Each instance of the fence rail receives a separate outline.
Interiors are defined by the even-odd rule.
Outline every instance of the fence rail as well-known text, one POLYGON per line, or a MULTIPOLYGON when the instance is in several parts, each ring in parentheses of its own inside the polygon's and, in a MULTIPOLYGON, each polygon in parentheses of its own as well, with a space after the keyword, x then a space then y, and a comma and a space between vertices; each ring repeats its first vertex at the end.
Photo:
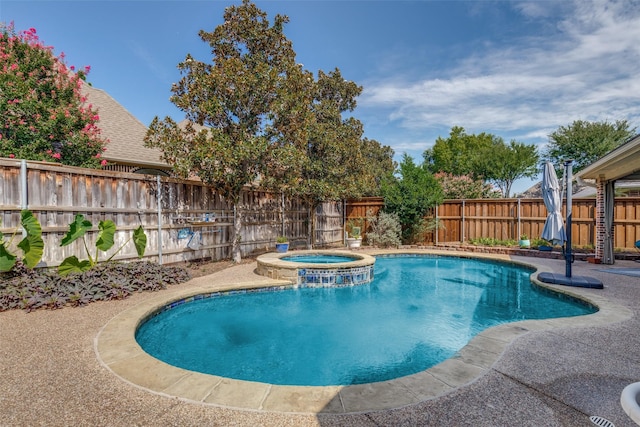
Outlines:
MULTIPOLYGON (((240 203, 235 207, 229 205, 213 188, 196 181, 187 181, 157 176, 69 167, 50 163, 0 159, 0 232, 9 236, 17 230, 20 222, 20 210, 29 208, 41 222, 45 247, 42 263, 55 266, 71 254, 86 259, 83 242, 77 241, 68 246, 60 247, 60 243, 76 214, 82 214, 95 226, 87 235, 88 248, 95 248, 99 220, 113 220, 117 228, 114 249, 100 257, 105 259, 130 238, 135 228, 142 224, 148 238, 145 258, 171 263, 206 258, 217 260, 231 258, 234 218, 239 215, 243 218, 241 249, 244 256, 267 251, 274 247, 277 236, 286 235, 294 245, 306 245, 309 210, 301 199, 285 197, 281 194, 252 189, 243 191, 240 203)), ((342 242, 342 203, 326 202, 319 207, 315 215, 317 233, 314 244, 327 245, 342 242)), ((135 245, 129 244, 117 255, 119 259, 136 258, 135 245)))

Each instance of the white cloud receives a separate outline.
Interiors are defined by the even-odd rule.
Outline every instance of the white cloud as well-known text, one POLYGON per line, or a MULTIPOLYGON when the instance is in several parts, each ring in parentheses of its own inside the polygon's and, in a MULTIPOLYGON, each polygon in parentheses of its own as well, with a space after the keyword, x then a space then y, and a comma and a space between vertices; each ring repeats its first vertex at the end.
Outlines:
MULTIPOLYGON (((560 33, 528 38, 507 49, 491 50, 470 56, 449 72, 450 78, 403 81, 396 77, 367 83, 359 105, 364 108, 380 109, 392 123, 408 129, 463 126, 469 130, 516 133, 541 142, 552 131, 577 119, 592 120, 612 120, 628 119, 633 126, 640 120, 640 75, 637 71, 640 64, 640 3, 627 1, 575 1, 570 9, 563 4, 564 15, 558 26, 560 33)), ((517 3, 513 6, 527 17, 538 18, 546 16, 539 3, 517 3)))

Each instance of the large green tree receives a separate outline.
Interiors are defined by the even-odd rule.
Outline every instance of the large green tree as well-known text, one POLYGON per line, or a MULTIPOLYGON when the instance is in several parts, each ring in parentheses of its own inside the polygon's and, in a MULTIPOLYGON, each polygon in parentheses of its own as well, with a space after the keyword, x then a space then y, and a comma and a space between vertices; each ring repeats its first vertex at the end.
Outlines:
POLYGON ((409 243, 420 234, 424 227, 424 217, 429 209, 441 203, 443 198, 442 188, 434 176, 424 167, 415 163, 410 155, 404 154, 396 174, 388 177, 384 182, 382 187, 385 206, 385 211, 397 214, 401 222, 403 241, 409 243))
POLYGON ((63 55, 55 56, 51 47, 44 45, 33 28, 17 33, 11 25, 0 24, 0 157, 5 157, 54 162, 75 166, 96 167, 106 163, 101 157, 107 141, 100 134, 98 113, 91 106, 81 91, 89 67, 76 71, 65 63, 63 55))
POLYGON ((595 122, 577 120, 567 126, 561 126, 555 131, 549 135, 549 142, 544 157, 556 166, 558 173, 563 173, 562 165, 565 160, 574 159, 573 170, 577 172, 600 158, 623 143, 635 134, 635 128, 631 128, 627 120, 621 120, 611 123, 607 121, 595 122))
POLYGON ((448 138, 438 138, 432 148, 425 151, 423 155, 426 168, 435 173, 445 173, 457 176, 466 176, 474 180, 482 179, 486 182, 496 185, 501 191, 504 197, 509 197, 512 185, 515 180, 524 177, 532 177, 538 174, 537 165, 539 158, 536 147, 515 141, 511 141, 507 146, 502 138, 488 133, 472 134, 467 134, 463 127, 453 127, 448 138))
POLYGON ((478 164, 478 171, 485 180, 492 183, 498 187, 502 193, 503 197, 510 197, 511 188, 515 180, 525 177, 535 177, 539 172, 538 168, 539 156, 537 152, 537 148, 533 145, 526 144, 512 140, 509 145, 505 144, 500 138, 493 141, 490 148, 485 149, 478 164))
MULTIPOLYGON (((313 79, 295 60, 295 53, 283 30, 289 18, 277 14, 272 25, 265 14, 248 0, 243 0, 241 5, 228 7, 224 14, 224 23, 216 27, 212 32, 200 31, 199 36, 211 47, 212 63, 201 62, 188 54, 178 67, 183 77, 172 89, 171 101, 184 112, 188 120, 200 126, 188 126, 182 130, 169 116, 161 121, 156 117, 150 125, 145 141, 148 146, 159 147, 163 152, 164 157, 181 176, 196 174, 205 183, 212 186, 234 206, 238 206, 243 188, 272 173, 285 176, 287 170, 295 170, 299 167, 297 149, 307 138, 309 120, 312 116, 308 108, 313 79)), ((241 259, 241 243, 242 211, 238 208, 234 223, 233 258, 238 263, 241 259)))
MULTIPOLYGON (((363 130, 362 123, 354 117, 346 116, 356 108, 356 98, 363 89, 353 82, 345 80, 338 69, 328 73, 319 71, 309 108, 312 113, 312 119, 308 126, 307 138, 298 147, 298 155, 295 169, 279 169, 285 176, 276 176, 272 174, 265 180, 265 184, 302 198, 309 208, 309 218, 313 219, 317 206, 325 200, 338 200, 346 198, 357 198, 363 195, 377 190, 382 176, 393 171, 392 150, 388 147, 383 147, 376 141, 363 138, 363 130)), ((315 228, 312 220, 309 220, 308 247, 312 247, 315 228)))
POLYGON ((424 164, 432 173, 443 172, 459 176, 463 175, 467 175, 474 179, 481 177, 481 171, 478 170, 478 165, 482 160, 483 154, 492 144, 497 138, 491 134, 483 133, 477 135, 473 134, 467 134, 463 127, 455 126, 451 130, 447 138, 438 137, 433 147, 423 152, 424 164))

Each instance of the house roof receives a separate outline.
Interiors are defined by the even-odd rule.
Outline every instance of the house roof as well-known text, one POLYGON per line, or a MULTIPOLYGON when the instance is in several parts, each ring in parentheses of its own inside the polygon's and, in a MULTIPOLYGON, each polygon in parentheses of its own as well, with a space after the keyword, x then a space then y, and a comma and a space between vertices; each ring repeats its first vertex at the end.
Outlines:
POLYGON ((144 146, 144 138, 148 128, 108 94, 104 91, 85 84, 82 90, 88 96, 88 101, 97 111, 100 118, 98 124, 102 132, 102 136, 110 140, 106 146, 107 148, 102 157, 111 162, 128 165, 167 169, 169 165, 161 159, 161 153, 160 149, 148 148, 144 146))
MULTIPOLYGON (((539 181, 528 189, 518 195, 519 198, 542 198, 542 181, 539 181)), ((590 196, 589 190, 587 189, 591 188, 588 183, 573 182, 572 187, 572 196, 577 198, 582 197, 590 196)), ((566 192, 563 188, 563 192, 566 193, 566 192)), ((563 197, 565 196, 563 193, 563 197)))
POLYGON ((609 181, 623 179, 640 179, 640 134, 639 134, 615 149, 611 151, 600 159, 575 174, 582 179, 598 179, 602 181, 609 181))

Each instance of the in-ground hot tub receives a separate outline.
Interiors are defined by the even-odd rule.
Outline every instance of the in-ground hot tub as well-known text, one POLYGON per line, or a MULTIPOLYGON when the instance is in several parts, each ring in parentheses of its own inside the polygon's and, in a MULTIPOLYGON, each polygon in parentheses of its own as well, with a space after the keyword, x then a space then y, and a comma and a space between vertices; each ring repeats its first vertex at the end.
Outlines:
POLYGON ((345 251, 330 251, 309 250, 284 253, 268 253, 257 257, 257 270, 258 274, 275 279, 291 281, 294 285, 302 287, 347 286, 365 284, 373 281, 375 257, 364 254, 356 254, 345 251))

